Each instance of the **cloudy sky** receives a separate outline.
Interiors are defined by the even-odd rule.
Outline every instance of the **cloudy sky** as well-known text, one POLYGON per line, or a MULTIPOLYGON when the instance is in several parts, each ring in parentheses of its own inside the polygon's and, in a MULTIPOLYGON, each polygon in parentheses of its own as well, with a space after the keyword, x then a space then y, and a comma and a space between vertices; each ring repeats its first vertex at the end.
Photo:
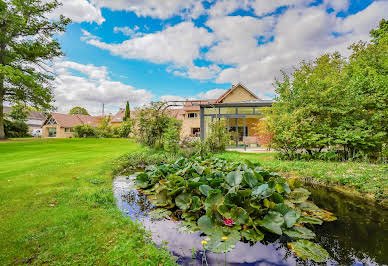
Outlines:
POLYGON ((56 61, 55 68, 57 75, 55 92, 58 111, 67 112, 73 106, 82 105, 95 114, 99 113, 103 102, 107 107, 108 111, 113 113, 128 100, 133 107, 141 105, 153 100, 196 98, 216 98, 232 85, 241 82, 263 99, 274 98, 273 79, 279 75, 281 69, 288 71, 302 60, 310 60, 324 53, 339 51, 346 56, 348 52, 347 47, 352 43, 359 40, 368 40, 370 29, 376 27, 379 20, 388 15, 388 1, 356 0, 212 0, 208 1, 192 0, 62 0, 64 5, 49 17, 55 18, 62 14, 72 19, 73 23, 68 27, 68 31, 59 38, 66 56, 56 61))

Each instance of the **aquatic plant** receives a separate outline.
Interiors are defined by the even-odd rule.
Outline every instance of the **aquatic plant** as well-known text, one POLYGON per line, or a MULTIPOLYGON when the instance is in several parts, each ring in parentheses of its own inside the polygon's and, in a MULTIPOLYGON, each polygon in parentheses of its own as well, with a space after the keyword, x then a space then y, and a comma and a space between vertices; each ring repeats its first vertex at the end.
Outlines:
POLYGON ((266 171, 258 163, 246 162, 230 162, 217 158, 202 159, 198 156, 190 159, 182 158, 171 164, 164 164, 148 166, 143 173, 138 174, 136 178, 136 184, 142 193, 146 194, 153 205, 160 208, 153 212, 153 216, 161 218, 168 216, 173 216, 182 220, 178 231, 187 232, 202 231, 206 236, 206 249, 213 252, 226 253, 234 249, 237 242, 241 240, 256 242, 263 240, 266 235, 262 232, 280 235, 285 234, 292 240, 288 246, 297 255, 304 259, 308 258, 317 261, 325 260, 329 255, 322 247, 309 241, 315 238, 315 234, 310 228, 314 225, 320 225, 324 221, 332 221, 336 219, 333 214, 316 206, 313 202, 309 201, 310 192, 304 188, 298 180, 281 178, 277 173, 266 171))

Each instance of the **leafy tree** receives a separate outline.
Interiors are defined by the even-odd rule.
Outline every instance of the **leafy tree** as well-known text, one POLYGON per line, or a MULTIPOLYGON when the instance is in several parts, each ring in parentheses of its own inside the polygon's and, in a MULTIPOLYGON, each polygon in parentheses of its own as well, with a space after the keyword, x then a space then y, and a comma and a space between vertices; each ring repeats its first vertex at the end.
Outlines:
POLYGON ((113 129, 114 135, 115 135, 121 138, 128 138, 132 130, 133 124, 134 123, 130 120, 126 120, 128 121, 123 121, 120 126, 116 127, 113 129))
POLYGON ((29 110, 26 107, 26 106, 20 103, 13 105, 11 109, 6 115, 14 121, 19 121, 26 122, 29 114, 29 110))
POLYGON ((126 105, 126 107, 125 114, 123 118, 123 121, 126 121, 131 119, 130 108, 129 102, 127 100, 126 105))
POLYGON ((58 21, 52 21, 46 18, 45 14, 51 12, 61 4, 56 0, 52 1, 34 0, 0 0, 0 139, 5 139, 3 109, 3 102, 5 101, 13 103, 21 100, 27 104, 47 109, 53 108, 50 104, 53 100, 52 85, 50 81, 54 78, 52 74, 48 69, 47 62, 55 57, 63 55, 59 43, 54 37, 55 34, 65 31, 66 25, 71 21, 62 16, 58 21))
POLYGON ((211 152, 220 152, 225 151, 226 147, 228 144, 231 138, 230 133, 227 132, 227 128, 225 123, 224 121, 220 121, 216 120, 209 124, 209 133, 206 139, 205 144, 207 146, 207 150, 211 152))
POLYGON ((163 146, 165 151, 173 153, 177 152, 179 150, 180 134, 181 126, 181 122, 174 118, 171 118, 168 127, 166 131, 163 135, 163 146))
POLYGON ((77 106, 75 107, 73 107, 69 112, 70 115, 78 115, 76 114, 85 115, 89 115, 88 111, 85 108, 77 106))

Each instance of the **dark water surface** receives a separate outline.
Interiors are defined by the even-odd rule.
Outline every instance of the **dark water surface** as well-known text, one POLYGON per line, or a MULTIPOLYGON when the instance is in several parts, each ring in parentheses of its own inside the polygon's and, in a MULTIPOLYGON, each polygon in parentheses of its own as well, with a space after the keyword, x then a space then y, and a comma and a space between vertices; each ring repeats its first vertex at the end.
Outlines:
MULTIPOLYGON (((332 222, 327 222, 320 226, 315 226, 314 230, 317 235, 315 242, 323 246, 331 254, 331 259, 322 264, 317 264, 310 261, 306 262, 296 257, 287 247, 287 237, 267 236, 264 241, 254 244, 239 242, 234 250, 226 254, 227 265, 366 265, 388 265, 388 211, 367 204, 363 201, 347 198, 337 193, 321 187, 306 187, 312 192, 311 199, 320 207, 335 213, 339 220, 332 222)), ((178 222, 169 220, 157 221, 151 221, 147 214, 153 208, 147 199, 145 195, 138 193, 133 184, 134 176, 120 176, 114 180, 114 191, 118 206, 127 216, 134 220, 139 220, 152 235, 154 242, 160 246, 167 246, 171 253, 178 257, 178 263, 185 265, 201 265, 203 248, 200 242, 204 239, 200 232, 189 234, 181 233, 177 231, 178 222), (193 249, 197 252, 193 257, 193 249)), ((211 265, 224 265, 225 255, 207 252, 207 262, 211 265)))

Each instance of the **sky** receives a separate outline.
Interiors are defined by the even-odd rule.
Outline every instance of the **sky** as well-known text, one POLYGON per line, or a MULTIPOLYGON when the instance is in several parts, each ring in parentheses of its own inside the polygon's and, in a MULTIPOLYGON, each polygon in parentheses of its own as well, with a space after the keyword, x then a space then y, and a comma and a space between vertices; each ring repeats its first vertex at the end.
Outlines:
POLYGON ((67 113, 73 106, 84 106, 91 114, 100 114, 104 102, 106 113, 114 113, 128 101, 133 108, 158 100, 215 99, 233 85, 240 82, 263 99, 272 99, 275 95, 273 84, 275 77, 280 77, 281 70, 289 72, 303 60, 311 60, 323 54, 338 51, 345 56, 349 55, 348 46, 359 40, 369 41, 369 31, 378 25, 379 20, 388 17, 388 0, 212 0, 206 1, 190 0, 62 0, 63 5, 48 16, 53 20, 63 15, 72 19, 67 31, 58 37, 65 55, 55 60, 54 67, 56 75, 54 92, 58 111, 67 113))

